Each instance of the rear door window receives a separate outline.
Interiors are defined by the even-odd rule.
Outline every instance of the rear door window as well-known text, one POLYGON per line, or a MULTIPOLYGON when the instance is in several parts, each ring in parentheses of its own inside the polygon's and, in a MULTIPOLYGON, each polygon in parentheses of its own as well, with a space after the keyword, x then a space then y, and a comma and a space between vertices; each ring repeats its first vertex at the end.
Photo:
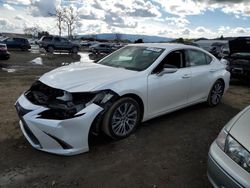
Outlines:
POLYGON ((203 52, 198 50, 187 50, 188 62, 188 66, 192 66, 190 67, 197 66, 206 65, 210 63, 212 60, 212 58, 203 52))
POLYGON ((59 37, 55 37, 54 40, 56 42, 60 42, 61 40, 59 37))
POLYGON ((52 40, 52 37, 45 37, 41 40, 47 42, 48 42, 52 40))

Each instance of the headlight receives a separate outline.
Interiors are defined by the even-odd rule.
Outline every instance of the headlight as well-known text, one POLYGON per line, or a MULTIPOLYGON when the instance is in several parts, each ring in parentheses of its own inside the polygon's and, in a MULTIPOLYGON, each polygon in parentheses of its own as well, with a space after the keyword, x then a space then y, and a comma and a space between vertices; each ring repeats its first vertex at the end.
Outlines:
POLYGON ((250 173, 250 153, 240 144, 231 136, 223 129, 218 136, 216 140, 217 145, 234 161, 244 169, 248 172, 250 173))
POLYGON ((114 99, 117 94, 110 90, 105 90, 96 92, 74 93, 65 92, 63 93, 64 94, 51 101, 50 101, 45 105, 50 108, 49 109, 39 114, 39 118, 54 119, 58 119, 60 120, 72 118, 82 115, 83 114, 79 114, 80 111, 93 103, 98 105, 102 107, 108 102, 112 99, 114 99))
POLYGON ((224 151, 226 139, 228 134, 225 129, 222 129, 218 136, 216 140, 217 145, 224 151))
POLYGON ((225 152, 229 157, 237 163, 243 168, 250 173, 250 153, 242 146, 233 138, 229 135, 228 136, 226 140, 225 151, 225 152))

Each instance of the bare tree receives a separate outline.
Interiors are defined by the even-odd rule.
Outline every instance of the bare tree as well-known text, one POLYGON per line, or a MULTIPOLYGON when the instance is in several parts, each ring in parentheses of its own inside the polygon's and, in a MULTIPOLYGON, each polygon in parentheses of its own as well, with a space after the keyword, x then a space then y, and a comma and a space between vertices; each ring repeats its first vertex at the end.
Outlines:
POLYGON ((55 17, 57 24, 56 24, 58 28, 59 36, 63 35, 62 34, 62 31, 64 23, 64 16, 65 12, 64 11, 61 7, 58 7, 56 8, 54 13, 49 12, 48 14, 53 17, 55 17))
POLYGON ((61 8, 57 8, 55 11, 55 14, 58 28, 59 32, 59 36, 63 35, 62 34, 62 32, 64 17, 64 12, 61 8))
POLYGON ((25 27, 23 31, 24 31, 25 35, 31 36, 32 37, 37 37, 39 32, 42 30, 37 26, 33 26, 35 27, 25 27))
POLYGON ((66 23, 68 31, 68 37, 71 38, 72 38, 74 30, 75 30, 78 25, 79 19, 79 14, 77 10, 72 7, 66 7, 64 8, 63 9, 63 21, 66 23))

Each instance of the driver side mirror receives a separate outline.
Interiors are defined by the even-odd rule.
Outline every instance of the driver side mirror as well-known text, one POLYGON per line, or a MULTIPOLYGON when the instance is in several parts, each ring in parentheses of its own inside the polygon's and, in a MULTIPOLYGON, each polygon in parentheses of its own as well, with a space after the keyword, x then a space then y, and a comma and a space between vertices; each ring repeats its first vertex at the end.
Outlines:
POLYGON ((169 74, 174 73, 178 71, 178 68, 163 68, 163 70, 156 75, 161 76, 165 74, 169 74))

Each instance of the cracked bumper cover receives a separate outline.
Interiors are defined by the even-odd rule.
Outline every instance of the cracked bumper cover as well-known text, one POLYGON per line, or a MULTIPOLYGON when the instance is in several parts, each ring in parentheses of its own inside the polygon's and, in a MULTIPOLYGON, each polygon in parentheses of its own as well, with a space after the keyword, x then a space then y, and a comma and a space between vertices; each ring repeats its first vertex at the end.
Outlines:
POLYGON ((103 109, 103 108, 95 104, 90 105, 80 111, 79 114, 84 114, 74 118, 63 120, 40 119, 38 114, 48 109, 41 106, 34 105, 22 94, 17 101, 15 105, 20 118, 20 126, 23 133, 26 138, 33 147, 39 150, 51 153, 62 155, 73 155, 89 151, 88 137, 90 128, 95 118, 103 109))

